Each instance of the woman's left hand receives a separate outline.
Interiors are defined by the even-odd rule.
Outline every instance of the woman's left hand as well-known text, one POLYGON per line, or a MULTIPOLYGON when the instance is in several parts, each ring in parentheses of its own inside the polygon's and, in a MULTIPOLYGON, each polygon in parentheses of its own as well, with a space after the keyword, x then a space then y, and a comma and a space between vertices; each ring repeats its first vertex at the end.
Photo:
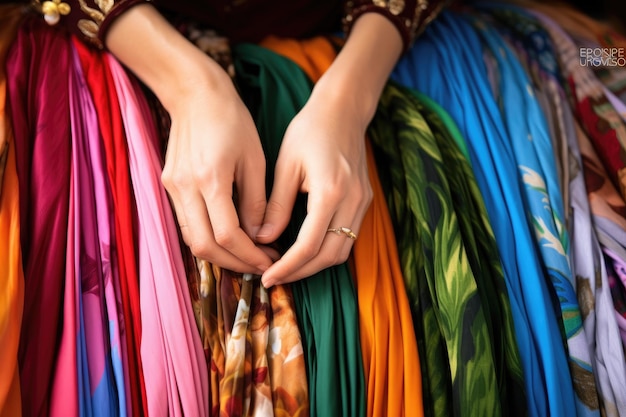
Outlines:
POLYGON ((332 228, 349 228, 356 236, 373 195, 368 177, 365 148, 365 132, 368 121, 359 116, 352 106, 340 97, 331 98, 314 93, 310 100, 290 124, 284 137, 276 163, 274 184, 267 207, 263 226, 256 236, 258 243, 270 243, 277 239, 289 222, 296 197, 299 192, 308 194, 306 216, 294 244, 263 274, 262 281, 265 287, 297 280, 311 275, 327 267, 341 263, 347 260, 354 242, 348 233, 337 233, 327 232, 332 228))

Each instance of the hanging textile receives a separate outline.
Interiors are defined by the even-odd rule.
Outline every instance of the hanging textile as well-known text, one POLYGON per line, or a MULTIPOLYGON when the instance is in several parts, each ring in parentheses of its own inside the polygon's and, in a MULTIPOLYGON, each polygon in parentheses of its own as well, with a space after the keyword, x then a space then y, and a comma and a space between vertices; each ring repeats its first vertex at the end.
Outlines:
MULTIPOLYGON (((433 316, 436 329, 441 329, 441 335, 425 333, 430 380, 436 382, 437 378, 450 381, 450 413, 454 415, 474 414, 501 415, 525 414, 525 402, 521 367, 498 259, 492 257, 494 252, 481 252, 493 244, 493 238, 476 230, 490 230, 480 212, 480 204, 467 182, 472 176, 469 166, 435 113, 419 103, 416 98, 396 88, 387 87, 381 99, 381 105, 371 127, 372 138, 376 145, 380 170, 387 170, 380 175, 387 181, 390 209, 398 236, 405 277, 412 280, 411 284, 422 287, 419 302, 429 297, 429 309, 424 313, 433 316), (444 350, 439 363, 430 360, 430 337, 442 337, 444 350), (429 114, 430 125, 423 116, 422 112, 429 114), (395 133, 398 139, 396 144, 390 139, 395 133), (406 239, 409 230, 412 239, 406 239)), ((434 408, 435 415, 447 415, 439 408, 434 408)))
POLYGON ((562 381, 571 381, 563 344, 551 292, 536 252, 532 231, 527 221, 516 166, 499 110, 492 95, 482 55, 482 46, 476 33, 461 16, 443 13, 425 32, 422 38, 399 64, 393 75, 395 79, 428 95, 441 105, 451 114, 467 141, 474 173, 485 201, 498 246, 512 308, 517 341, 522 359, 530 415, 572 415, 576 412, 572 385, 562 381), (431 62, 427 67, 422 62, 431 62))
POLYGON ((59 344, 60 325, 63 321, 61 312, 62 288, 65 275, 66 249, 68 226, 70 147, 68 84, 71 63, 69 39, 63 33, 51 30, 41 19, 27 18, 22 25, 7 60, 8 98, 15 138, 16 161, 20 188, 20 227, 25 283, 24 311, 19 356, 21 382, 23 387, 22 394, 23 414, 29 416, 47 416, 55 357, 59 344), (54 154, 54 164, 49 158, 54 154))
POLYGON ((537 242, 538 252, 559 301, 561 319, 567 340, 570 369, 577 398, 577 415, 600 416, 594 375, 587 340, 575 291, 575 279, 570 267, 569 246, 570 241, 564 221, 564 206, 555 168, 554 152, 549 136, 545 117, 536 100, 530 80, 521 69, 521 65, 492 25, 487 26, 483 20, 476 18, 472 21, 486 48, 490 50, 496 62, 499 82, 496 100, 500 104, 504 123, 507 130, 516 165, 523 182, 522 192, 525 198, 527 216, 531 218, 537 242), (525 116, 520 119, 519 112, 525 116))
MULTIPOLYGON (((309 384, 310 415, 337 415, 364 416, 366 412, 366 403, 361 350, 359 342, 357 301, 353 283, 347 264, 342 264, 319 272, 313 276, 291 284, 303 343, 309 384)), ((268 184, 267 189, 271 189, 273 167, 277 157, 280 142, 288 124, 296 113, 305 103, 311 91, 311 83, 296 64, 264 48, 248 44, 241 44, 234 49, 235 67, 242 96, 250 109, 260 134, 266 155, 268 184), (278 107, 281 111, 275 112, 278 107)), ((300 225, 305 216, 306 202, 301 198, 296 201, 291 223, 278 245, 283 248, 289 247, 295 238, 300 225)))
POLYGON ((145 379, 149 415, 167 415, 208 415, 208 374, 204 355, 191 308, 186 277, 174 217, 165 191, 160 181, 161 161, 152 138, 157 137, 144 95, 132 81, 118 62, 110 56, 108 62, 113 78, 119 101, 126 134, 128 141, 130 174, 137 205, 137 227, 139 272, 141 293, 140 297, 142 320, 141 358, 145 379), (158 279, 165 276, 169 279, 158 279))
MULTIPOLYGON (((410 309, 404 285, 393 229, 370 146, 368 146, 368 173, 374 196, 360 228, 359 238, 355 243, 353 255, 355 284, 359 308, 360 341, 363 358, 364 376, 367 389, 367 416, 419 416, 423 409, 420 365, 410 309)), ((270 37, 261 42, 263 46, 294 61, 315 84, 332 62, 336 54, 335 48, 327 38, 319 37, 303 41, 286 40, 270 37)))
POLYGON ((139 416, 146 414, 146 398, 140 354, 141 326, 141 315, 139 303, 139 283, 134 235, 136 212, 129 174, 128 148, 116 92, 110 69, 106 62, 106 54, 91 49, 75 39, 73 44, 80 58, 87 85, 93 98, 105 157, 107 180, 110 185, 111 203, 109 207, 112 214, 111 236, 116 258, 111 260, 115 273, 113 283, 120 299, 121 321, 117 323, 120 333, 120 345, 124 371, 125 403, 130 415, 139 416))
POLYGON ((294 300, 288 286, 276 286, 267 291, 261 284, 259 277, 237 274, 214 267, 205 261, 197 261, 201 279, 200 296, 203 328, 202 332, 206 348, 210 354, 210 399, 211 415, 236 416, 309 416, 308 390, 303 348, 295 314, 294 300))
POLYGON ((19 186, 16 168, 15 141, 8 112, 6 97, 7 82, 5 68, 6 59, 9 48, 16 35, 21 17, 19 8, 11 6, 0 6, 0 341, 0 370, 0 417, 22 417, 18 356, 18 351, 24 299, 24 279, 20 244, 19 199, 19 186))

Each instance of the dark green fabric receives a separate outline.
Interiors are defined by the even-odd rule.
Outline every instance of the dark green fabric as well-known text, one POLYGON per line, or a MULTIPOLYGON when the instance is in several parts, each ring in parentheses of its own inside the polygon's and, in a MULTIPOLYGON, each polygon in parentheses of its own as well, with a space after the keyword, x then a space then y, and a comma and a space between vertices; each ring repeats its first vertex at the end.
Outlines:
MULTIPOLYGON (((310 415, 319 417, 344 416, 358 417, 366 415, 366 396, 359 330, 357 299, 351 275, 346 265, 340 265, 320 272, 311 277, 292 284, 297 314, 305 352, 310 394, 310 415)), ((243 44, 234 48, 233 52, 240 93, 250 110, 258 128, 266 155, 268 178, 267 190, 271 190, 272 175, 281 141, 290 121, 305 103, 311 92, 312 84, 297 65, 285 58, 258 46, 243 44)), ((279 243, 280 247, 287 248, 295 239, 306 212, 306 202, 303 196, 296 203, 291 222, 279 243)))
POLYGON ((396 233, 407 290, 412 307, 423 367, 425 412, 428 416, 473 416, 526 415, 522 369, 514 332, 509 302, 495 241, 470 165, 457 144, 462 139, 454 127, 433 102, 408 90, 389 85, 384 91, 377 114, 369 131, 376 153, 382 182, 386 190, 396 233))

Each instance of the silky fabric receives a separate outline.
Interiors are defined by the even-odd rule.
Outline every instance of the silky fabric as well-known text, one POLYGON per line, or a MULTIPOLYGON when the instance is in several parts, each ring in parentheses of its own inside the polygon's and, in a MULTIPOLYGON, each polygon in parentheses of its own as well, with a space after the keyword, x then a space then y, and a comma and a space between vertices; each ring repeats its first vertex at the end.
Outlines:
POLYGON ((561 191, 555 168, 554 152, 548 133, 545 117, 536 100, 530 80, 521 69, 521 65, 493 26, 488 27, 477 17, 473 22, 482 40, 496 61, 499 81, 497 102, 501 103, 504 124, 507 129, 519 176, 522 180, 525 209, 532 222, 537 242, 538 252, 559 301, 561 319, 567 340, 570 367, 574 389, 577 394, 577 415, 600 416, 593 370, 585 331, 574 288, 575 280, 570 266, 569 237, 564 221, 564 211, 561 191), (525 115, 521 120, 518 111, 525 115))
MULTIPOLYGON (((313 276, 291 284, 302 338, 309 381, 310 414, 319 416, 336 415, 364 416, 367 412, 361 348, 359 343, 358 308, 354 286, 347 264, 342 264, 321 271, 313 276)), ((266 189, 271 190, 273 171, 281 140, 288 124, 309 97, 313 85, 296 64, 264 48, 248 44, 236 45, 233 51, 239 89, 255 120, 266 155, 268 180, 266 189)), ((278 244, 283 249, 291 245, 305 216, 306 204, 302 196, 296 202, 291 222, 278 244)))
POLYGON ((86 82, 94 102, 105 157, 107 179, 110 184, 111 201, 109 207, 113 215, 111 231, 115 258, 111 260, 115 274, 113 281, 115 292, 119 293, 121 313, 118 327, 121 336, 120 345, 124 369, 124 382, 126 407, 130 415, 140 416, 145 414, 146 398, 140 354, 141 326, 141 315, 139 303, 139 283, 134 236, 136 212, 129 174, 128 148, 116 92, 110 69, 106 62, 106 55, 91 49, 75 39, 73 44, 80 58, 86 82))
MULTIPOLYGON (((570 247, 572 270, 576 278, 576 289, 594 372, 598 388, 599 404, 604 415, 616 416, 626 397, 626 369, 620 340, 615 336, 617 329, 613 311, 613 303, 609 292, 601 249, 592 219, 584 177, 595 170, 584 169, 577 138, 584 135, 574 118, 563 89, 564 82, 556 58, 556 51, 549 35, 536 18, 523 9, 511 6, 505 7, 501 6, 489 9, 489 14, 502 22, 501 30, 509 28, 512 45, 523 45, 518 54, 521 59, 527 59, 530 75, 534 75, 534 89, 545 89, 548 96, 547 114, 557 127, 554 142, 564 142, 558 146, 557 161, 561 171, 562 183, 567 190, 563 192, 565 204, 570 205, 564 213, 571 243, 570 247)), ((588 395, 586 402, 591 403, 598 400, 588 395)))
POLYGON ((165 191, 160 181, 161 161, 152 138, 157 137, 152 121, 152 116, 142 93, 115 59, 110 56, 108 60, 119 101, 126 134, 128 141, 130 174, 137 205, 137 223, 140 299, 142 323, 141 358, 145 377, 148 414, 156 416, 164 415, 177 416, 187 415, 202 416, 208 415, 208 373, 204 354, 192 311, 184 267, 174 217, 165 191))
POLYGON ((562 64, 564 75, 567 81, 570 92, 569 98, 576 117, 592 142, 613 184, 624 198, 626 197, 626 175, 624 175, 624 150, 626 146, 626 123, 616 111, 609 101, 605 94, 606 90, 589 67, 580 64, 579 49, 571 37, 553 20, 544 14, 531 10, 546 28, 552 38, 558 56, 562 64))
POLYGON ((524 370, 529 415, 572 415, 576 414, 573 389, 570 377, 555 306, 533 243, 533 232, 527 223, 516 166, 508 142, 500 113, 491 94, 481 53, 482 47, 477 34, 462 17, 444 12, 425 32, 422 38, 403 59, 394 71, 393 78, 428 95, 447 110, 458 125, 468 144, 472 166, 487 207, 490 222, 493 227, 501 258, 514 317, 515 331, 524 370), (424 61, 433 63, 427 67, 418 64, 424 61))
MULTIPOLYGON (((430 380, 436 382, 436 378, 450 381, 451 412, 455 415, 503 415, 524 414, 526 400, 523 396, 522 370, 516 345, 508 302, 498 259, 482 251, 491 245, 493 254, 493 237, 478 231, 489 229, 484 212, 480 213, 480 198, 471 192, 471 168, 453 140, 446 136, 446 128, 430 109, 423 106, 409 92, 388 86, 383 93, 378 111, 371 127, 371 136, 377 148, 379 170, 384 168, 390 207, 399 244, 405 277, 411 278, 410 284, 426 288, 419 291, 429 296, 430 307, 425 313, 431 315, 445 342, 442 363, 436 368, 436 362, 428 361, 430 380), (406 239, 410 229, 412 239, 406 239), (396 141, 389 140, 396 134, 396 141), (424 114, 429 114, 428 123, 424 114)), ((427 349, 434 334, 425 332, 427 349)), ((440 408, 434 408, 435 415, 444 415, 440 408)))
POLYGON ((22 415, 18 357, 18 351, 24 299, 24 280, 20 242, 19 201, 19 186, 16 168, 15 141, 6 105, 6 81, 5 64, 8 49, 17 32, 20 16, 18 7, 0 6, 0 152, 3 156, 0 160, 0 318, 0 367, 0 417, 18 417, 22 415))
MULTIPOLYGON (((364 375, 367 386, 367 416, 420 416, 423 410, 421 376, 417 346, 413 329, 412 318, 399 262, 395 237, 384 194, 380 184, 371 147, 367 139, 367 147, 369 180, 375 195, 360 227, 359 238, 355 243, 353 252, 355 284, 359 308, 360 341, 363 358, 364 375)), ((261 45, 294 61, 315 84, 330 65, 336 54, 335 49, 329 40, 319 37, 303 41, 284 40, 273 37, 264 40, 261 45)))
POLYGON ((293 297, 288 286, 275 286, 268 290, 262 287, 258 276, 236 274, 230 271, 221 269, 205 261, 197 260, 200 277, 199 294, 202 322, 201 332, 205 346, 209 353, 210 385, 210 402, 211 415, 230 416, 309 416, 308 387, 303 347, 296 317, 293 297))
POLYGON ((50 29, 42 20, 28 18, 22 25, 7 60, 8 98, 15 137, 17 171, 20 185, 20 225, 25 284, 24 312, 19 354, 21 382, 26 389, 22 390, 23 414, 30 416, 47 416, 55 356, 58 348, 61 320, 62 287, 65 276, 70 167, 70 134, 68 88, 69 67, 71 63, 69 38, 62 33, 50 29), (54 164, 49 158, 54 154, 54 164), (54 66, 46 64, 54 61, 54 66))

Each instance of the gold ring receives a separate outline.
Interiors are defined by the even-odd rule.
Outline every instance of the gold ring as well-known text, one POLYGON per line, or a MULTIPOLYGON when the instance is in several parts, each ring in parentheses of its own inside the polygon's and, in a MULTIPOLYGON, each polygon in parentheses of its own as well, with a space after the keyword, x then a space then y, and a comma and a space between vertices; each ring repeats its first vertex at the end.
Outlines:
POLYGON ((353 240, 354 240, 358 237, 357 236, 350 228, 346 227, 341 227, 337 228, 331 228, 327 229, 327 232, 332 232, 337 234, 338 235, 343 234, 347 237, 353 240))

